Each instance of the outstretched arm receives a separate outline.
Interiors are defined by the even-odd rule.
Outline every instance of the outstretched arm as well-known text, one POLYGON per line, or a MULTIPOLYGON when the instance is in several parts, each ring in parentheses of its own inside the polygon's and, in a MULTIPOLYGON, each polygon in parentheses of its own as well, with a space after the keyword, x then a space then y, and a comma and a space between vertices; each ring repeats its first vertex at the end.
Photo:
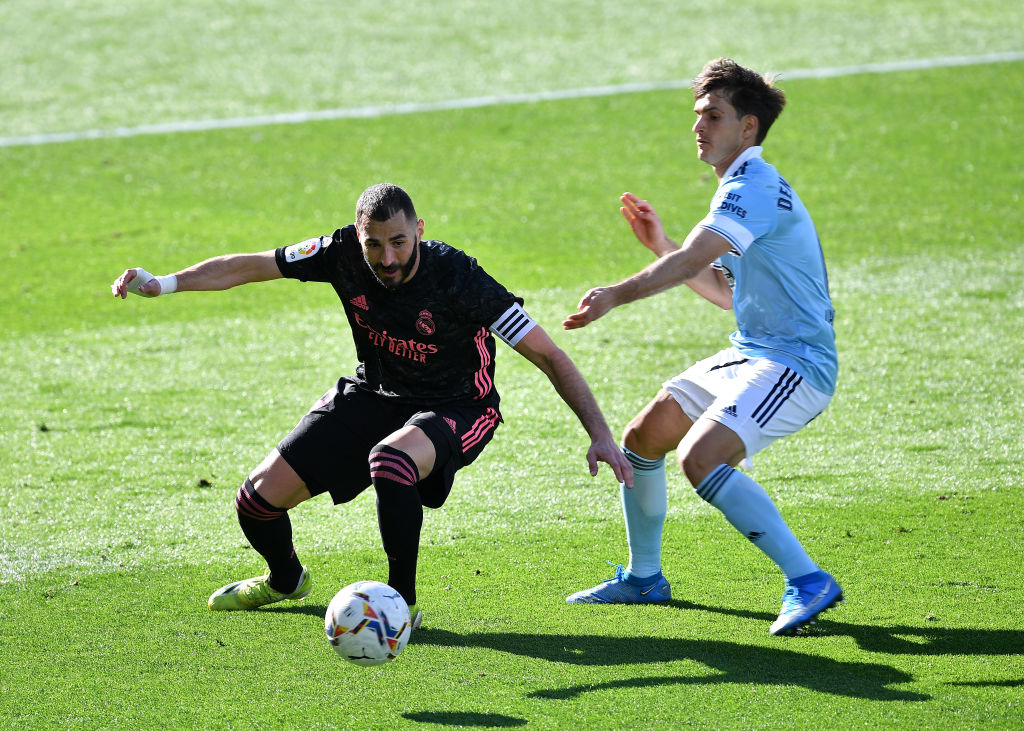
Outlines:
MULTIPOLYGON (((694 227, 681 247, 666 251, 654 262, 636 274, 614 285, 590 289, 580 301, 576 312, 569 315, 563 322, 564 329, 574 329, 586 326, 615 307, 653 295, 683 283, 701 277, 693 288, 705 297, 709 296, 701 289, 706 289, 710 293, 711 282, 706 280, 711 263, 731 250, 731 245, 723 236, 701 227, 694 227)), ((720 293, 708 298, 722 307, 720 293)))
POLYGON ((632 467, 618 447, 595 399, 584 379, 568 355, 557 346, 540 326, 536 325, 515 347, 517 351, 540 369, 547 376, 562 399, 575 413, 591 439, 591 446, 586 454, 591 476, 598 474, 598 461, 606 462, 612 469, 617 480, 632 489, 633 483, 632 467))
MULTIPOLYGON (((665 234, 663 226, 657 213, 648 201, 640 199, 629 191, 620 196, 621 205, 620 210, 638 240, 659 258, 678 250, 680 246, 665 234)), ((732 290, 722 272, 709 266, 692 278, 683 282, 696 293, 723 309, 732 309, 732 290)))
POLYGON ((170 281, 174 288, 170 291, 208 291, 223 290, 244 284, 276 279, 282 276, 275 259, 275 249, 264 252, 247 254, 233 254, 211 258, 167 277, 154 277, 140 268, 127 269, 110 285, 113 296, 125 298, 130 291, 146 297, 154 297, 167 293, 164 286, 170 281))

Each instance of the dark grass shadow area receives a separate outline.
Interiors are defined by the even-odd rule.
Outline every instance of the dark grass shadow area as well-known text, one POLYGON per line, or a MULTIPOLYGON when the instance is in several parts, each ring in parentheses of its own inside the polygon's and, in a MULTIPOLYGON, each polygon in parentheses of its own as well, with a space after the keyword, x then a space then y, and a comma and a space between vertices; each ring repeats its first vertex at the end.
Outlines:
POLYGON ((978 681, 958 681, 947 683, 947 685, 965 687, 996 687, 1013 688, 1024 687, 1024 679, 1010 679, 1010 680, 978 681))
POLYGON ((843 662, 784 649, 754 646, 725 641, 651 638, 641 644, 631 637, 503 633, 473 633, 462 635, 439 629, 419 630, 413 638, 414 644, 450 647, 479 647, 547 661, 581 666, 657 664, 683 660, 695 661, 719 671, 718 675, 644 677, 536 691, 530 697, 566 700, 592 690, 663 685, 700 685, 729 683, 763 685, 795 686, 833 695, 887 701, 926 701, 932 696, 889 687, 913 681, 913 676, 885 664, 866 662, 843 662))
MULTIPOLYGON (((885 626, 860 625, 833 620, 832 617, 841 616, 841 608, 822 615, 820 620, 804 634, 795 638, 819 636, 846 636, 854 639, 862 650, 893 655, 941 655, 994 656, 1020 654, 1024 649, 1024 630, 1010 629, 1000 630, 899 625, 885 626)), ((670 604, 681 609, 721 614, 771 623, 776 618, 773 614, 730 608, 708 606, 686 601, 672 600, 670 604)))
MULTIPOLYGON (((818 636, 846 636, 852 638, 862 650, 893 655, 938 655, 993 656, 1020 654, 1024 648, 1024 630, 1009 629, 999 630, 900 625, 886 626, 860 625, 831 620, 834 610, 821 616, 820 620, 803 634, 786 640, 796 642, 818 636)), ((750 619, 768 625, 777 617, 773 614, 740 609, 708 606, 682 600, 670 600, 669 605, 683 610, 702 611, 750 619)), ((323 618, 327 605, 303 603, 266 607, 259 611, 304 614, 323 618)), ((431 630, 426 626, 424 633, 431 630)))
POLYGON ((424 723, 428 723, 443 726, 497 728, 505 728, 523 726, 529 723, 524 719, 498 714, 475 712, 443 711, 403 712, 403 717, 409 720, 424 723))
MULTIPOLYGON (((641 644, 634 638, 579 634, 473 633, 461 634, 427 626, 413 634, 413 644, 449 647, 484 648, 552 662, 583 666, 647 664, 689 660, 719 671, 715 674, 654 676, 539 690, 529 697, 562 701, 590 691, 677 685, 746 684, 800 687, 826 694, 870 700, 916 702, 929 700, 932 696, 892 687, 914 681, 913 675, 878 661, 840 661, 796 651, 817 636, 844 636, 852 638, 862 650, 883 655, 992 656, 1017 654, 1024 645, 1024 630, 991 630, 907 626, 873 626, 831 621, 825 616, 805 635, 783 640, 796 649, 750 645, 720 640, 651 637, 641 644)), ((755 620, 766 627, 775 617, 769 613, 709 606, 674 599, 669 605, 681 610, 710 612, 755 620)), ((518 719, 472 718, 460 712, 449 712, 451 718, 417 719, 445 725, 516 725, 518 719)), ((327 606, 299 604, 262 610, 322 617, 327 606)), ((1012 679, 974 684, 1020 687, 1024 680, 1012 679)))

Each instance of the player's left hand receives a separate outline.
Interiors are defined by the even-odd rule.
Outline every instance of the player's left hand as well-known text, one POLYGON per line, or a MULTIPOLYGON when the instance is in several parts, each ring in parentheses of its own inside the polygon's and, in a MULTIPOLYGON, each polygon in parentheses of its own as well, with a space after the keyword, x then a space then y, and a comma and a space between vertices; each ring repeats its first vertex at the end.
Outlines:
POLYGON ((581 328, 612 310, 616 304, 614 292, 610 287, 598 287, 588 291, 578 303, 577 312, 569 315, 562 323, 563 328, 567 330, 581 328))
POLYGON ((626 458, 609 433, 605 438, 593 441, 587 454, 587 458, 591 475, 595 477, 598 473, 598 462, 605 462, 610 466, 618 482, 625 484, 627 488, 632 489, 633 485, 633 468, 626 458))
POLYGON ((674 247, 667 241, 662 222, 652 205, 646 200, 642 200, 633 194, 626 191, 620 198, 622 205, 620 211, 639 241, 659 257, 672 251, 674 247))

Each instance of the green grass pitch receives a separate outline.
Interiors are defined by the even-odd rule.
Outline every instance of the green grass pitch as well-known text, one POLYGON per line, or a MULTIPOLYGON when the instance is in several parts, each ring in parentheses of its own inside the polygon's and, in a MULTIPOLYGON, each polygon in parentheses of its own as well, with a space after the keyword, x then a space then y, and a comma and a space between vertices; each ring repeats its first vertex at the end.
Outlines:
MULTIPOLYGON (((821 230, 837 312, 841 383, 830 408, 808 428, 755 458, 755 472, 814 557, 842 582, 849 598, 804 638, 769 638, 783 587, 774 567, 672 473, 663 557, 676 598, 666 607, 565 606, 564 595, 605 578, 626 552, 617 488, 606 467, 595 480, 586 475, 584 433, 537 370, 499 345, 498 381, 506 423, 479 461, 459 474, 450 502, 425 516, 419 586, 427 624, 396 662, 375 669, 339 662, 322 635, 323 614, 336 589, 359 578, 387 578, 370 491, 344 507, 315 499, 292 512, 297 550, 315 577, 306 601, 252 613, 214 614, 204 606, 213 588, 263 569, 239 531, 231 502, 240 481, 337 376, 355 367, 344 317, 331 288, 282 281, 224 292, 114 302, 108 283, 128 265, 164 273, 219 253, 270 249, 348 223, 355 197, 367 184, 390 179, 410 190, 431 236, 464 248, 514 291, 581 368, 617 433, 663 379, 725 343, 732 319, 682 288, 623 308, 582 331, 563 333, 557 325, 588 287, 626 276, 649 260, 618 215, 617 196, 627 189, 652 200, 676 237, 704 214, 715 182, 693 151, 689 94, 669 91, 256 128, 0 147, 0 722, 4 728, 765 728, 876 727, 1019 728, 1024 722, 1023 500, 1024 382, 1022 359, 1024 61, 785 82, 789 105, 767 140, 766 155, 798 190, 821 230)), ((690 76, 715 54, 775 70, 1018 50, 1021 10, 1006 2, 825 4, 757 3, 736 12, 737 38, 715 14, 690 3, 513 5, 503 11, 472 1, 416 6, 400 24, 376 3, 354 3, 342 15, 314 2, 301 14, 278 3, 239 2, 216 15, 196 1, 165 9, 154 3, 84 3, 71 10, 18 0, 0 6, 9 37, 0 50, 0 136, 521 92, 690 76), (798 36, 789 43, 771 28, 800 17, 798 36)))

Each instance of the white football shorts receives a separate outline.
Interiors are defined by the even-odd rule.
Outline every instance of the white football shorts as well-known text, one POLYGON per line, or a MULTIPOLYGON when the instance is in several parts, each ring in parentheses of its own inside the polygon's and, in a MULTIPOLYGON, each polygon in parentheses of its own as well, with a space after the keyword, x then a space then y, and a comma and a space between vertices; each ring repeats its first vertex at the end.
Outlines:
POLYGON ((695 422, 700 418, 707 418, 722 424, 736 433, 745 444, 748 459, 777 439, 795 433, 821 413, 832 397, 814 388, 795 371, 783 365, 765 358, 748 358, 734 348, 728 348, 696 363, 682 373, 663 384, 664 389, 674 397, 688 418, 695 422))

